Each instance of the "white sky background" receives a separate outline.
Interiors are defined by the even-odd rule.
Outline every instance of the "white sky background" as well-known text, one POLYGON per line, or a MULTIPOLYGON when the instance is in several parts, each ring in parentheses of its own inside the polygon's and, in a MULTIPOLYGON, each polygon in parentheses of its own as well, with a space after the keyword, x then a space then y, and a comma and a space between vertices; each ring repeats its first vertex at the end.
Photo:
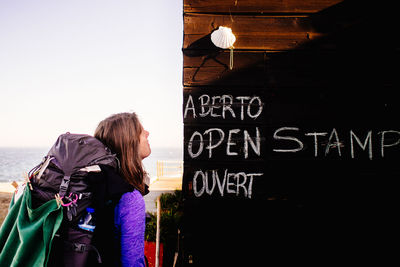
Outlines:
POLYGON ((66 132, 92 134, 100 121, 110 115, 119 112, 135 111, 141 119, 143 126, 151 133, 149 138, 151 146, 164 147, 181 147, 183 142, 182 103, 182 41, 183 37, 182 0, 34 0, 0 0, 0 146, 47 147, 51 146, 59 135, 66 132))

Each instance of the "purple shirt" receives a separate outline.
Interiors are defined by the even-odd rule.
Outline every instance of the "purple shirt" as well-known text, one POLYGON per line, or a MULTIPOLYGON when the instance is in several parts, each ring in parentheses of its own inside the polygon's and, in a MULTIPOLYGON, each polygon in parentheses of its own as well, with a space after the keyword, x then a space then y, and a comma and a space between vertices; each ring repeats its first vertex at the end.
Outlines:
POLYGON ((120 242, 121 254, 121 263, 123 267, 128 267, 145 266, 144 253, 145 216, 145 204, 142 194, 137 190, 123 194, 115 209, 114 214, 114 222, 116 229, 117 236, 120 242))

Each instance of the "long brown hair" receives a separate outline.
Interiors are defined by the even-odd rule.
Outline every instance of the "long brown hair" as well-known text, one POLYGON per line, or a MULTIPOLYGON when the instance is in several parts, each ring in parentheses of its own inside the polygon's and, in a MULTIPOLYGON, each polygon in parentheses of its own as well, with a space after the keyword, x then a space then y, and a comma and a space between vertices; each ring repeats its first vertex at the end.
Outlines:
POLYGON ((142 165, 142 160, 139 156, 138 150, 140 139, 140 135, 143 129, 141 124, 136 114, 134 113, 120 113, 118 114, 114 114, 100 122, 95 131, 94 136, 115 153, 116 153, 121 165, 120 171, 122 176, 132 185, 143 194, 144 192, 144 176, 145 174, 142 165))

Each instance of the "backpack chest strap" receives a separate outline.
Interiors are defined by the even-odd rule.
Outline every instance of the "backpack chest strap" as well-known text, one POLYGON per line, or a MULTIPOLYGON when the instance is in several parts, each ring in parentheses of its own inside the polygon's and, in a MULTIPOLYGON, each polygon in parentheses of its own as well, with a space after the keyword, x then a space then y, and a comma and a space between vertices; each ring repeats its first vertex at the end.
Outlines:
POLYGON ((65 176, 62 179, 60 186, 59 193, 60 197, 64 197, 64 196, 66 193, 69 186, 70 180, 70 176, 63 175, 65 176))

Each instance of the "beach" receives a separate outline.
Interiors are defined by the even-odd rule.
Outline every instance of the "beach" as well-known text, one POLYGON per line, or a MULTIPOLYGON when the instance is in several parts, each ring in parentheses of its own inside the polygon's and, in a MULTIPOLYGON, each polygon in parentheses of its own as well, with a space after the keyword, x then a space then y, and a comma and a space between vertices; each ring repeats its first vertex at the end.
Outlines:
POLYGON ((11 183, 7 183, 3 182, 5 183, 0 183, 0 225, 1 225, 4 219, 7 214, 9 205, 11 200, 12 194, 14 191, 15 190, 11 183))

